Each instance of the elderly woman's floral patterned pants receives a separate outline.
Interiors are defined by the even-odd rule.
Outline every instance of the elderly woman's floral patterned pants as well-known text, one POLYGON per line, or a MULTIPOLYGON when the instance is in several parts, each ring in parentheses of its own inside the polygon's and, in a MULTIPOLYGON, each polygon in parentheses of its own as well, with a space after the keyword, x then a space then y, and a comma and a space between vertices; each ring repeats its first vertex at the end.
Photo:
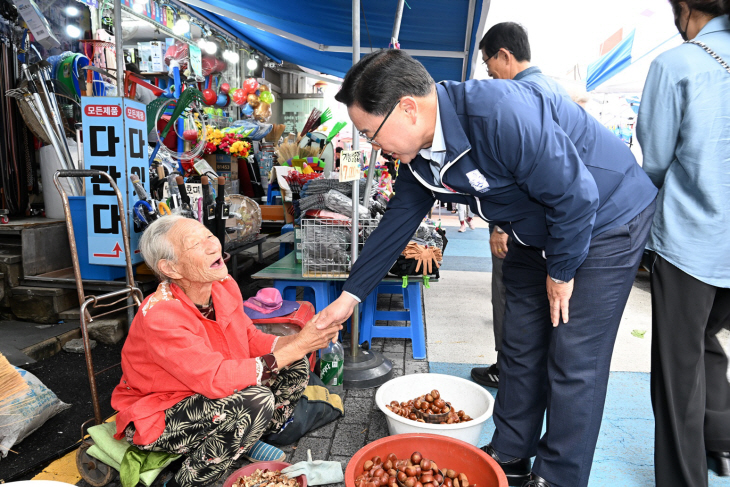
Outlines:
MULTIPOLYGON (((270 386, 252 386, 222 399, 212 400, 198 394, 188 397, 167 410, 165 416, 166 426, 161 436, 154 442, 148 445, 135 445, 140 449, 177 453, 185 456, 182 468, 175 474, 175 480, 183 487, 194 487, 209 484, 220 478, 233 462, 250 449, 263 435, 279 431, 289 418, 308 383, 309 373, 309 363, 305 358, 282 369, 270 386)), ((125 431, 127 438, 131 443, 135 428, 131 424, 125 431)))

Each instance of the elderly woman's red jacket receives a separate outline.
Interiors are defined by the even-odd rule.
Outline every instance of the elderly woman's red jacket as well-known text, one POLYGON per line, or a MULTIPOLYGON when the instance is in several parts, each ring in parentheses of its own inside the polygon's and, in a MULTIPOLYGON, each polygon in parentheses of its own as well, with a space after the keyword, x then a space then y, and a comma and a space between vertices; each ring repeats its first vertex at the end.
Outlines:
POLYGON ((216 321, 212 321, 204 318, 193 303, 176 284, 161 283, 156 292, 145 300, 132 323, 122 354, 122 380, 112 394, 112 407, 119 412, 116 419, 118 439, 122 438, 128 424, 133 421, 136 431, 133 442, 142 445, 153 443, 165 429, 165 411, 182 400, 197 393, 211 399, 227 397, 242 389, 257 383, 256 357, 271 353, 276 337, 259 331, 243 311, 242 296, 235 280, 229 277, 212 285, 212 295, 216 321))

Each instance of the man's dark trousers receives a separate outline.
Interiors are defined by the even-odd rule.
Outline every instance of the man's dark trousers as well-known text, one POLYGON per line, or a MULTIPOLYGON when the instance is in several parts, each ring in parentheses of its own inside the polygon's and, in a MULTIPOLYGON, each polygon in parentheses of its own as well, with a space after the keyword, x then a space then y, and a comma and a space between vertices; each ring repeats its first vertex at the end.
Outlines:
POLYGON ((536 456, 532 471, 549 482, 552 487, 583 487, 587 485, 602 418, 612 353, 618 328, 644 249, 655 208, 654 202, 630 222, 595 236, 591 241, 588 256, 575 275, 574 288, 569 305, 569 321, 554 328, 551 323, 546 286, 547 272, 545 259, 541 250, 518 245, 514 240, 503 263, 504 282, 507 291, 499 387, 494 410, 495 432, 491 443, 498 453, 524 458, 536 456), (546 434, 540 437, 546 411, 546 434))
POLYGON ((705 283, 684 272, 657 254, 652 266, 652 349, 651 392, 655 421, 655 470, 657 485, 700 487, 709 485, 705 450, 718 451, 730 451, 730 385, 727 380, 728 360, 716 334, 730 323, 730 289, 716 287, 705 283))

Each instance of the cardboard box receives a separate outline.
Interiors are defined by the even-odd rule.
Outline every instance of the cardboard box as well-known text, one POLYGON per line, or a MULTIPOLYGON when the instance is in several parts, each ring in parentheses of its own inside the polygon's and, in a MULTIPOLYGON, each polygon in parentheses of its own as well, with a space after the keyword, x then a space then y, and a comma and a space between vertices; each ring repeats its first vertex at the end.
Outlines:
POLYGON ((51 28, 47 20, 37 5, 33 0, 14 0, 17 9, 33 35, 34 39, 47 49, 49 49, 60 46, 60 42, 52 32, 51 28))
POLYGON ((239 181, 238 157, 232 156, 225 154, 214 154, 205 156, 205 160, 209 163, 219 176, 225 177, 227 181, 239 181))

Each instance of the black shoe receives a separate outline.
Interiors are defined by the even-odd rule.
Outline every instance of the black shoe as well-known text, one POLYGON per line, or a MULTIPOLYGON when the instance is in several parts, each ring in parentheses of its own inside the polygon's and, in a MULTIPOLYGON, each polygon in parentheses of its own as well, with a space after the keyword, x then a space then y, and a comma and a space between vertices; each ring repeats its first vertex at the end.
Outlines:
POLYGON ((547 481, 536 474, 532 472, 531 479, 524 483, 521 487, 552 487, 547 481))
POLYGON ((501 461, 497 453, 490 444, 480 448, 491 456, 500 466, 504 472, 507 478, 509 486, 522 486, 524 482, 526 482, 530 480, 531 467, 530 458, 516 458, 512 460, 504 462, 501 461))
POLYGON ((488 367, 479 367, 471 369, 471 377, 478 384, 489 387, 498 388, 499 382, 499 370, 495 364, 488 367))
POLYGON ((707 451, 707 462, 708 468, 714 471, 719 476, 723 477, 730 476, 730 452, 715 452, 707 451))

